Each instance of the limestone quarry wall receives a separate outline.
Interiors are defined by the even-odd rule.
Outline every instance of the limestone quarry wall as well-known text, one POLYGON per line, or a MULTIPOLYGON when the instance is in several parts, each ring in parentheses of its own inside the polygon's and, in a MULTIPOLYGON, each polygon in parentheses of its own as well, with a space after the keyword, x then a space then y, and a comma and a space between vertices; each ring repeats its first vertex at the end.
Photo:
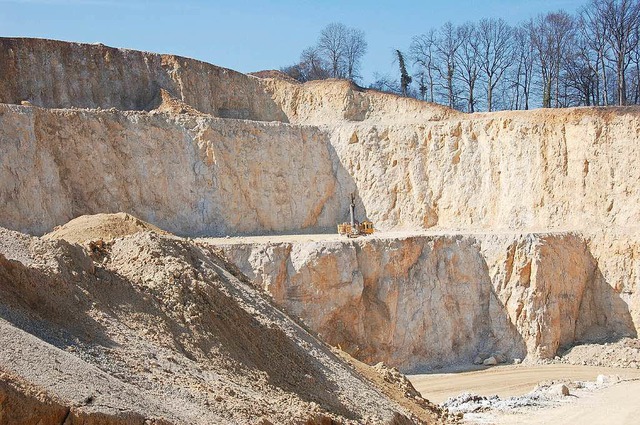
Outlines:
POLYGON ((618 227, 635 231, 640 220, 640 191, 636 190, 640 175, 638 143, 640 123, 635 109, 605 115, 598 111, 559 112, 556 122, 544 122, 544 116, 522 115, 447 120, 417 125, 379 125, 346 123, 332 130, 308 126, 276 124, 199 117, 177 118, 169 114, 126 114, 115 111, 54 111, 28 107, 1 106, 0 149, 5 153, 0 167, 6 177, 0 183, 4 209, 21 217, 0 213, 0 225, 38 234, 81 214, 124 210, 180 234, 294 232, 321 229, 332 231, 334 224, 348 217, 348 193, 357 192, 358 218, 370 217, 379 229, 404 228, 566 230, 618 227), (68 191, 65 197, 49 191, 45 180, 38 190, 25 191, 24 187, 55 175, 62 176, 68 191), (238 186, 238 190, 225 187, 233 195, 222 204, 207 187, 213 187, 212 176, 238 186), (218 159, 208 158, 206 143, 229 145, 228 155, 218 159), (164 185, 172 192, 156 196, 131 195, 164 185), (67 152, 55 161, 45 161, 46 152, 67 152), (112 178, 104 190, 96 180, 112 178), (185 197, 190 201, 178 208, 174 201, 185 197), (24 158, 44 157, 39 161, 22 163, 24 158), (127 190, 114 190, 125 182, 129 183, 127 190), (64 165, 75 157, 77 165, 64 165))
POLYGON ((252 77, 190 59, 92 45, 28 39, 0 38, 0 226, 39 235, 79 215, 124 211, 181 236, 333 232, 337 223, 348 219, 348 194, 356 192, 357 218, 374 220, 377 229, 436 230, 442 235, 416 238, 359 240, 346 243, 288 244, 224 248, 239 267, 290 311, 302 317, 332 342, 369 361, 384 359, 407 370, 466 361, 479 353, 494 351, 510 356, 548 357, 575 341, 635 334, 640 326, 638 285, 640 277, 640 110, 636 108, 584 108, 466 115, 435 105, 363 89, 343 81, 296 83, 252 77))
POLYGON ((637 228, 640 217, 639 165, 640 153, 640 111, 634 107, 618 110, 578 109, 566 111, 507 112, 455 118, 413 125, 353 123, 336 126, 331 132, 330 139, 344 167, 355 182, 367 216, 381 228, 406 227, 436 227, 448 229, 495 229, 566 230, 599 228, 613 226, 637 228))
MULTIPOLYGON (((514 234, 434 235, 349 241, 248 244, 230 244, 222 246, 224 254, 258 286, 262 287, 289 312, 300 317, 329 342, 368 362, 383 361, 410 372, 473 361, 476 356, 487 357, 494 353, 505 359, 524 358, 553 358, 558 351, 581 341, 636 335, 640 306, 636 301, 626 300, 612 288, 611 281, 626 274, 612 263, 604 271, 592 254, 587 241, 574 234, 514 234)), ((635 293, 637 278, 627 286, 627 291, 635 293)), ((609 253, 611 258, 622 256, 609 253)))
MULTIPOLYGON (((294 127, 273 125, 264 143, 259 137, 254 146, 255 155, 244 158, 245 152, 231 152, 234 162, 247 160, 246 167, 279 169, 270 183, 281 199, 276 204, 289 203, 310 217, 323 210, 327 220, 317 222, 284 214, 270 202, 242 207, 226 205, 219 214, 229 207, 249 216, 235 224, 225 218, 193 211, 169 227, 181 234, 211 231, 232 233, 287 231, 306 231, 312 228, 329 229, 348 215, 346 198, 351 191, 357 194, 358 218, 371 218, 379 229, 406 228, 560 230, 637 226, 640 219, 639 162, 640 114, 638 108, 587 108, 464 115, 436 105, 362 89, 343 81, 313 82, 304 85, 276 80, 262 80, 189 59, 92 45, 41 40, 0 38, 0 103, 19 103, 22 99, 46 108, 115 108, 119 110, 157 110, 163 100, 161 90, 187 107, 216 117, 249 119, 254 122, 219 121, 217 125, 231 139, 252 139, 251 132, 262 134, 266 127, 255 120, 295 123, 294 127), (284 180, 293 181, 306 172, 314 175, 315 186, 336 187, 337 200, 300 184, 298 191, 311 191, 312 202, 297 202, 291 193, 277 188, 284 180), (317 151, 295 152, 308 147, 307 134, 331 153, 332 173, 325 168, 324 158, 312 161, 317 151), (203 225, 204 221, 228 222, 228 226, 203 225), (273 150, 275 143, 292 146, 273 150), (289 152, 294 152, 294 161, 288 161, 289 152)), ((144 125, 150 119, 162 128, 173 126, 179 111, 150 118, 142 112, 123 127, 135 128, 135 139, 163 141, 149 146, 143 156, 168 161, 178 147, 171 136, 144 125)), ((87 196, 76 196, 72 205, 54 205, 46 198, 32 200, 43 205, 36 219, 45 223, 36 227, 3 221, 7 227, 39 233, 73 215, 97 212, 92 202, 82 205, 87 196), (70 213, 60 216, 60 207, 70 213)), ((80 132, 61 126, 68 134, 62 139, 58 127, 33 124, 34 136, 51 144, 92 145, 94 132, 80 132)), ((151 213, 176 215, 168 196, 152 200, 141 198, 131 213, 142 212, 141 218, 162 225, 151 213)), ((111 141, 120 137, 97 124, 114 115, 85 111, 82 116, 94 125, 95 134, 107 134, 111 141)), ((135 185, 155 182, 146 173, 141 181, 115 160, 108 168, 135 185)), ((130 205, 119 193, 100 203, 108 211, 116 211, 130 205)), ((79 193, 93 191, 87 178, 71 179, 76 176, 65 176, 67 184, 79 193)), ((4 198, 15 203, 15 197, 31 198, 17 188, 22 182, 8 180, 4 198)), ((174 179, 174 192, 194 191, 189 179, 174 179)), ((251 198, 271 196, 253 189, 263 186, 247 185, 244 197, 251 198)), ((158 167, 152 176, 173 181, 173 171, 158 167)), ((244 176, 227 167, 230 179, 242 180, 244 176)), ((5 130, 1 140, 13 141, 16 137, 5 130)), ((216 203, 215 198, 201 197, 200 203, 216 203)), ((37 174, 44 163, 36 163, 31 170, 37 174)), ((185 129, 178 126, 176 137, 181 138, 185 129)), ((104 149, 110 156, 115 144, 104 149)), ((51 112, 64 120, 65 114, 51 112)), ((257 178, 249 171, 248 180, 257 178)))
POLYGON ((115 108, 121 110, 152 110, 158 105, 160 88, 200 111, 218 117, 247 119, 263 121, 288 121, 281 109, 262 88, 257 78, 195 60, 176 56, 113 48, 98 44, 82 44, 40 39, 0 38, 0 103, 18 104, 25 100, 35 105, 48 108, 115 108))
POLYGON ((339 191, 333 154, 324 134, 315 128, 213 118, 209 116, 181 116, 114 111, 53 110, 0 104, 0 226, 31 233, 42 234, 78 215, 106 212, 126 211, 180 235, 312 231, 329 227, 342 218, 335 215, 347 206, 338 207, 339 202, 347 202, 344 196, 335 196, 339 191))

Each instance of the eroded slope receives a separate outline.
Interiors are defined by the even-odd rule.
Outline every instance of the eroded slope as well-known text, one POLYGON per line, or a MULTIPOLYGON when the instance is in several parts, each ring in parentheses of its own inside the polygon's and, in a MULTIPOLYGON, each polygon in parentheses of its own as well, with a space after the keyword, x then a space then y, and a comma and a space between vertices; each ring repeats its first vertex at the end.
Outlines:
MULTIPOLYGON (((180 423, 318 423, 332 419, 347 423, 408 423, 412 414, 395 404, 314 338, 226 269, 226 263, 214 252, 185 241, 145 232, 117 239, 93 251, 62 241, 47 241, 1 229, 0 248, 0 339, 0 369, 3 373, 2 416, 10 422, 23 417, 14 397, 21 385, 33 388, 16 394, 39 394, 39 401, 54 407, 42 412, 56 416, 57 406, 72 417, 74 423, 122 423, 163 422, 180 423)), ((426 409, 422 415, 436 420, 435 414, 426 409)), ((43 423, 58 423, 48 419, 43 423)))

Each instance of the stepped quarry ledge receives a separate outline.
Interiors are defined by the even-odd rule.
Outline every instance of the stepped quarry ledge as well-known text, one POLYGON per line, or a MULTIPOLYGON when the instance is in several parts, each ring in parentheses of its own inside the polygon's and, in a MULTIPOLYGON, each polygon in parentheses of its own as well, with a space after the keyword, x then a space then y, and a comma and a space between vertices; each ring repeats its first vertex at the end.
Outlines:
POLYGON ((76 217, 87 214, 126 212, 179 236, 198 237, 197 243, 216 246, 255 286, 263 288, 289 313, 299 316, 328 342, 368 362, 383 361, 407 371, 465 363, 495 354, 507 359, 548 359, 576 343, 636 336, 640 325, 640 144, 640 109, 635 107, 521 111, 463 114, 441 106, 364 89, 344 81, 329 80, 302 84, 280 79, 261 79, 186 58, 91 45, 28 39, 0 38, 0 211, 0 227, 40 236, 76 217), (233 235, 331 234, 348 215, 349 193, 355 193, 359 219, 370 218, 382 233, 350 241, 333 236, 244 238, 237 241, 206 238, 233 235))
POLYGON ((627 290, 618 293, 615 288, 629 283, 629 277, 622 264, 631 256, 638 271, 640 237, 622 235, 613 246, 598 249, 605 235, 574 232, 458 232, 424 231, 420 232, 391 232, 352 240, 326 235, 266 236, 250 238, 197 239, 198 243, 214 246, 258 287, 262 287, 289 313, 300 317, 326 341, 369 363, 383 361, 409 373, 472 363, 477 358, 499 357, 501 361, 549 359, 578 343, 636 337, 640 316, 637 292, 627 290))

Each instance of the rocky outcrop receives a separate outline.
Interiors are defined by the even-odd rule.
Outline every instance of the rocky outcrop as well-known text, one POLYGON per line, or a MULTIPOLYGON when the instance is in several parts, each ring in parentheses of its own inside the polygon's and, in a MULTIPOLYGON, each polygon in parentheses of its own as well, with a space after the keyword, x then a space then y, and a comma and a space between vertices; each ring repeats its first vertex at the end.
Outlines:
POLYGON ((433 235, 328 242, 254 243, 221 245, 226 256, 258 286, 262 287, 289 312, 300 317, 330 343, 367 362, 383 361, 407 371, 471 362, 478 354, 488 357, 493 353, 504 359, 523 358, 553 358, 560 348, 566 348, 580 341, 611 335, 635 335, 635 328, 629 312, 619 295, 607 284, 586 242, 575 234, 507 234, 433 235), (612 314, 611 305, 618 304, 618 310, 612 314))
POLYGON ((170 231, 183 235, 312 231, 332 227, 341 219, 348 200, 342 194, 350 189, 341 187, 335 176, 341 173, 325 134, 315 128, 214 118, 209 116, 177 115, 115 111, 55 110, 0 104, 0 225, 27 232, 41 234, 82 214, 125 211, 170 231))
POLYGON ((101 44, 82 44, 40 39, 0 38, 0 103, 17 104, 26 101, 33 105, 48 108, 95 108, 144 111, 154 109, 161 101, 161 88, 201 112, 217 117, 270 121, 288 121, 281 109, 264 90, 257 79, 234 71, 191 59, 174 56, 108 47, 101 44))

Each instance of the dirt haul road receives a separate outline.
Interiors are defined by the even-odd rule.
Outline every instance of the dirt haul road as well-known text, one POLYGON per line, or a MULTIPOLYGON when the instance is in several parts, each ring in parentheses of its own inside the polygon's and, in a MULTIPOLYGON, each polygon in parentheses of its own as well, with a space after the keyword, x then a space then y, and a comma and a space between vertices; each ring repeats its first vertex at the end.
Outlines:
POLYGON ((470 392, 485 396, 497 395, 503 397, 521 395, 530 391, 540 382, 553 380, 560 381, 566 380, 573 381, 595 381, 598 375, 617 375, 624 379, 640 378, 640 370, 619 368, 552 364, 548 365, 510 365, 494 367, 489 369, 452 373, 409 375, 408 377, 414 386, 423 396, 436 403, 444 402, 448 397, 457 395, 463 392, 470 392))
MULTIPOLYGON (((406 230, 384 231, 375 231, 374 235, 362 236, 356 239, 352 239, 335 233, 312 233, 270 235, 241 236, 227 237, 210 237, 196 238, 196 240, 204 241, 212 245, 228 245, 259 244, 272 243, 270 244, 305 242, 345 241, 354 240, 359 240, 386 239, 390 240, 414 237, 429 236, 437 236, 468 235, 472 236, 532 234, 541 233, 547 234, 551 232, 540 229, 528 229, 525 231, 512 231, 508 230, 488 231, 469 231, 461 232, 444 229, 432 229, 428 230, 406 230)), ((553 233, 566 233, 576 231, 573 229, 554 229, 553 233)))
MULTIPOLYGON (((453 373, 413 375, 408 377, 419 392, 425 397, 436 403, 442 403, 448 398, 464 392, 468 392, 486 396, 497 395, 503 398, 527 394, 540 382, 595 381, 599 375, 618 375, 623 381, 603 389, 592 391, 586 390, 572 391, 571 395, 558 401, 558 407, 532 408, 515 412, 502 413, 494 410, 490 415, 483 415, 483 419, 480 423, 505 424, 552 424, 556 425, 569 424, 636 424, 640 413, 640 370, 620 368, 553 364, 536 366, 520 365, 499 366, 490 369, 453 373)), ((472 420, 466 423, 476 423, 472 420)))
POLYGON ((639 423, 640 413, 640 380, 623 382, 598 391, 579 394, 575 400, 567 400, 566 404, 550 409, 541 409, 534 412, 503 414, 496 414, 491 422, 496 425, 518 424, 522 425, 545 424, 564 425, 587 424, 633 425, 639 423))

